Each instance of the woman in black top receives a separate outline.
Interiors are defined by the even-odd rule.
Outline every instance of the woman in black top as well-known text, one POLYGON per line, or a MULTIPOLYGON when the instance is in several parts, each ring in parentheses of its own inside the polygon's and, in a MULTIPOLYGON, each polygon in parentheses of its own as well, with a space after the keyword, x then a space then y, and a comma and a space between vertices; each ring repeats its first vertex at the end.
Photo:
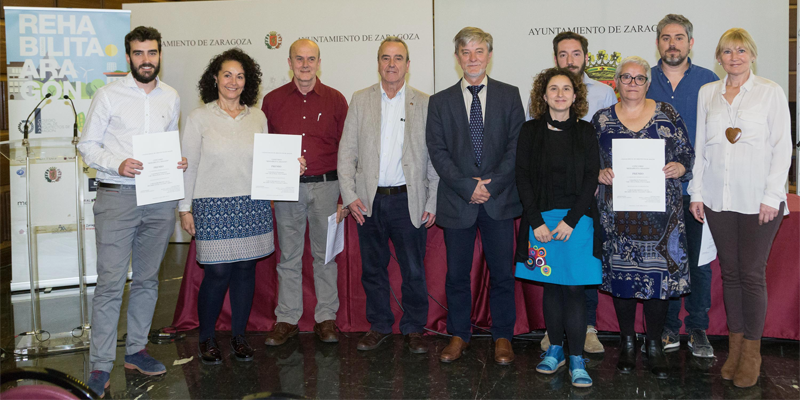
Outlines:
POLYGON ((566 363, 563 348, 563 335, 565 330, 570 343, 569 367, 573 385, 579 387, 591 387, 592 381, 585 369, 585 361, 582 356, 586 332, 585 325, 584 285, 601 284, 601 263, 593 254, 594 242, 594 194, 597 187, 599 168, 599 153, 595 130, 591 124, 580 119, 587 111, 586 88, 569 70, 554 68, 543 71, 536 77, 531 94, 530 112, 535 119, 522 125, 518 143, 516 165, 516 180, 524 211, 518 239, 516 277, 544 283, 543 305, 545 321, 551 344, 536 371, 550 375, 566 363))

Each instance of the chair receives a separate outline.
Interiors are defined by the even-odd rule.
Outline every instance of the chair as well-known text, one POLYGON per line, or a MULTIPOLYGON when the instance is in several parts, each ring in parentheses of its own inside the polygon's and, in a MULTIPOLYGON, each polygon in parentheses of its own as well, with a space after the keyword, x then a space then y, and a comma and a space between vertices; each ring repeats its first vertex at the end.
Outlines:
POLYGON ((67 400, 84 399, 97 399, 96 395, 84 383, 69 375, 53 369, 45 368, 24 367, 3 372, 0 376, 0 386, 10 382, 26 380, 45 382, 52 385, 38 384, 16 386, 2 392, 0 396, 4 399, 13 400, 42 399, 67 400))

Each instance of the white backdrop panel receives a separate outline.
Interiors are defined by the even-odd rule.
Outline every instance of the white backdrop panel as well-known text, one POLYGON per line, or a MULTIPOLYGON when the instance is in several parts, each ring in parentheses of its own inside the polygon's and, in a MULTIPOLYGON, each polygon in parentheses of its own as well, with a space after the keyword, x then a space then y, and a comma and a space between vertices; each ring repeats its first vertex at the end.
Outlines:
POLYGON ((124 4, 124 8, 131 10, 131 23, 133 27, 140 25, 152 26, 161 32, 163 39, 163 58, 161 79, 179 91, 183 118, 201 103, 196 87, 201 74, 212 57, 232 47, 240 47, 259 63, 262 71, 261 96, 291 80, 291 72, 287 63, 290 43, 300 38, 311 38, 320 45, 322 62, 318 75, 322 82, 340 91, 349 100, 354 92, 378 82, 377 53, 379 43, 387 35, 397 35, 405 39, 409 48, 411 63, 409 83, 423 92, 433 93, 433 43, 432 2, 428 0, 405 0, 400 7, 395 2, 368 0, 349 0, 345 2, 334 2, 314 0, 272 0, 267 1, 221 1, 145 4, 124 4), (279 47, 270 49, 265 42, 271 32, 278 33, 281 41, 279 47))
POLYGON ((714 58, 714 50, 721 35, 729 28, 740 27, 750 32, 757 44, 759 55, 755 68, 756 74, 778 82, 788 94, 788 3, 783 0, 716 0, 712 1, 676 0, 665 2, 644 2, 637 0, 608 0, 600 1, 576 0, 555 2, 516 0, 499 0, 491 3, 475 0, 435 0, 435 33, 436 92, 451 86, 460 78, 461 71, 455 60, 452 39, 460 29, 466 26, 477 26, 494 36, 494 55, 488 70, 491 77, 518 86, 526 104, 534 76, 542 70, 553 66, 552 40, 560 29, 576 31, 589 39, 589 53, 595 54, 601 49, 610 54, 616 51, 623 58, 633 55, 641 56, 654 66, 659 57, 656 45, 656 25, 667 13, 682 14, 693 22, 695 43, 690 57, 695 64, 711 69, 722 78, 725 74, 714 58))

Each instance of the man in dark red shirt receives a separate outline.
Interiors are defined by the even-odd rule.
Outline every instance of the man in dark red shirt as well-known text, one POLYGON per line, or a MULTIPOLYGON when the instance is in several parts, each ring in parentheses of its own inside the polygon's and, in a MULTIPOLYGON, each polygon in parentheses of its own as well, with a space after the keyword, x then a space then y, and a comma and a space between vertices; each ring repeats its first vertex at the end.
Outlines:
POLYGON ((339 195, 339 186, 337 175, 337 152, 348 108, 345 97, 338 91, 323 84, 316 75, 321 62, 319 46, 311 40, 300 39, 291 44, 288 62, 294 76, 291 82, 268 93, 263 100, 262 109, 267 117, 270 133, 302 135, 302 154, 308 161, 306 173, 300 177, 299 200, 295 202, 278 201, 274 203, 281 258, 277 268, 279 279, 278 302, 276 309, 277 322, 265 341, 266 345, 279 346, 298 333, 297 324, 303 312, 302 263, 306 225, 308 220, 313 260, 314 280, 317 300, 314 331, 323 342, 338 342, 335 320, 339 305, 337 285, 337 265, 335 261, 325 264, 328 216, 336 212, 339 220, 344 217, 341 205, 337 206, 339 195))

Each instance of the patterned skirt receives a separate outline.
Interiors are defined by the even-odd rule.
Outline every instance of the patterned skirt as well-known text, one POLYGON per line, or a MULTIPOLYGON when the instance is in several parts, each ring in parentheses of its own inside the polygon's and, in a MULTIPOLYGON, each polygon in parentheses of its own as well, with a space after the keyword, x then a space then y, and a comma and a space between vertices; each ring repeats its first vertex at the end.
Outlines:
MULTIPOLYGON (((539 282, 563 285, 596 285, 602 283, 601 270, 601 261, 593 256, 593 220, 586 216, 582 216, 567 241, 552 240, 547 243, 540 243, 534 236, 533 229, 529 228, 528 254, 529 258, 525 263, 517 262, 515 277, 539 282)), ((568 210, 562 209, 558 209, 541 213, 545 224, 551 231, 555 229, 560 221, 566 216, 568 210)))
POLYGON ((194 199, 192 203, 194 221, 196 232, 195 236, 197 253, 197 262, 203 264, 229 263, 259 258, 269 255, 274 251, 273 228, 273 220, 270 202, 266 200, 253 200, 248 196, 194 199))

